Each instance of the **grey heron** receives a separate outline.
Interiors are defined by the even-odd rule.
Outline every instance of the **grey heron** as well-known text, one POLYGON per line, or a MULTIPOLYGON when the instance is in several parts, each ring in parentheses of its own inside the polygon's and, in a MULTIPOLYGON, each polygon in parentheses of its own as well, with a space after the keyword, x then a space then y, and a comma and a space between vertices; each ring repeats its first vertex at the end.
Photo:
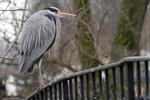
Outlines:
POLYGON ((20 40, 19 41, 20 55, 21 55, 19 63, 19 73, 21 74, 32 73, 35 66, 36 65, 38 66, 39 78, 39 83, 40 87, 42 87, 44 86, 44 82, 42 77, 41 68, 42 56, 43 58, 44 53, 50 49, 54 43, 57 35, 61 28, 61 24, 59 19, 60 17, 71 16, 75 16, 75 14, 61 12, 58 8, 54 7, 50 7, 36 12, 28 18, 28 19, 25 23, 21 32, 20 40))

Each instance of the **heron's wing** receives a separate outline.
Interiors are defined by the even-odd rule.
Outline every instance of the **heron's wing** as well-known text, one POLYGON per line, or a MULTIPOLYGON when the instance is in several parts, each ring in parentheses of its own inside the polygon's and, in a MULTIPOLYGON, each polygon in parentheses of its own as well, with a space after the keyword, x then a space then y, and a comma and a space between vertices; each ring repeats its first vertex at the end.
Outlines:
POLYGON ((55 23, 56 25, 56 20, 54 16, 50 15, 38 16, 37 17, 36 14, 29 18, 25 24, 24 29, 22 31, 21 35, 22 35, 20 40, 20 44, 21 58, 19 64, 19 71, 21 74, 25 74, 27 72, 32 72, 34 65, 39 62, 44 53, 51 47, 55 39, 56 35, 56 28, 55 23))

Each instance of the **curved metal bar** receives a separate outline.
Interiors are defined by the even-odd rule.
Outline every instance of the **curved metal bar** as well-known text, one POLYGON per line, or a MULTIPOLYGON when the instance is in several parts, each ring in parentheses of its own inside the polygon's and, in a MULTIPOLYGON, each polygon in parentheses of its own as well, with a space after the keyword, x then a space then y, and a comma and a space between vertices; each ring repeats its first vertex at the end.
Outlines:
POLYGON ((64 80, 69 80, 71 78, 75 78, 75 77, 87 74, 94 72, 101 71, 112 68, 117 67, 122 64, 128 62, 144 61, 150 61, 150 57, 140 56, 136 56, 132 57, 127 57, 120 60, 120 61, 105 65, 89 69, 77 72, 63 77, 56 79, 58 80, 53 81, 48 84, 43 88, 39 90, 37 90, 30 94, 30 95, 25 98, 28 99, 39 93, 41 91, 42 91, 47 88, 51 86, 64 80))

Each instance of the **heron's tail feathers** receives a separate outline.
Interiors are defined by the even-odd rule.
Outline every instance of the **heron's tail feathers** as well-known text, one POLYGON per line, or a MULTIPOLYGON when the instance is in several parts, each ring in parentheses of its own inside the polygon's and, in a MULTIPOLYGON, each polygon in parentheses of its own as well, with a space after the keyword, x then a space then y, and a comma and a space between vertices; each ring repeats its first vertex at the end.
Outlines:
POLYGON ((35 59, 31 59, 30 55, 28 55, 22 56, 22 57, 19 62, 19 73, 21 74, 32 73, 34 69, 34 65, 39 63, 39 62, 44 54, 43 52, 43 54, 39 56, 39 57, 35 59))
POLYGON ((19 73, 23 75, 27 73, 32 73, 34 68, 34 65, 31 60, 30 62, 27 58, 28 57, 22 57, 19 62, 19 73))

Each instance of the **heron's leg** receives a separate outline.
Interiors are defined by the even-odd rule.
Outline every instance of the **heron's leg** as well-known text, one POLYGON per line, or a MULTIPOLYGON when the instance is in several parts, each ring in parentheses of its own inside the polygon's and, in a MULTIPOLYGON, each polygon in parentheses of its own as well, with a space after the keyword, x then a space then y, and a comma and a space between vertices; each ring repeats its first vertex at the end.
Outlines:
POLYGON ((44 85, 44 83, 41 71, 41 67, 42 59, 41 59, 38 64, 38 68, 39 76, 39 83, 40 87, 43 87, 44 85))

